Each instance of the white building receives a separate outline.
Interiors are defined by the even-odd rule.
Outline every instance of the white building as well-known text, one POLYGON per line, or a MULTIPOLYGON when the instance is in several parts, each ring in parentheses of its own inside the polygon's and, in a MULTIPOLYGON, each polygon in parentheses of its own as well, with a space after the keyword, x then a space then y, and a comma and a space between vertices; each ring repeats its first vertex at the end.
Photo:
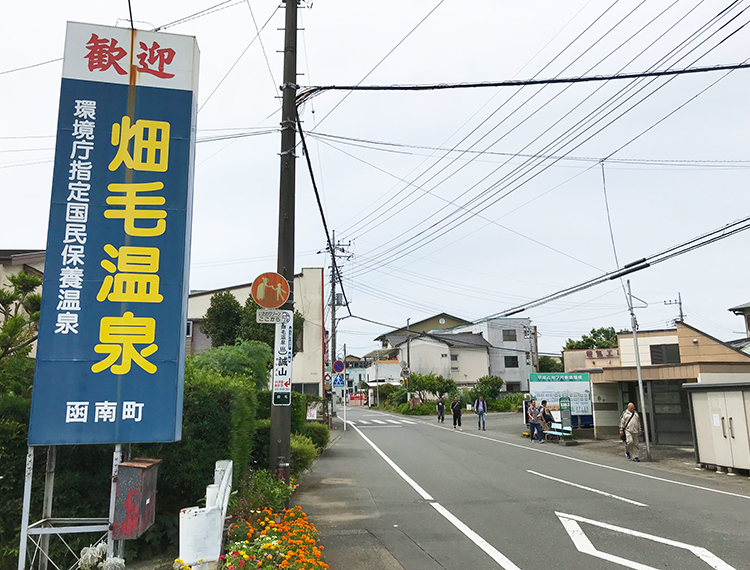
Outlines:
POLYGON ((489 346, 489 374, 501 377, 504 381, 504 386, 507 391, 517 391, 528 392, 529 374, 538 371, 538 348, 536 336, 536 327, 531 325, 531 320, 527 318, 522 319, 506 318, 493 318, 474 323, 457 326, 451 329, 430 332, 439 333, 441 337, 448 335, 462 335, 468 333, 482 336, 487 342, 489 346))
MULTIPOLYGON (((303 268, 302 273, 295 275, 294 282, 294 309, 300 312, 304 318, 304 325, 301 341, 302 347, 295 352, 292 367, 292 387, 294 391, 320 395, 324 395, 324 348, 325 338, 323 284, 323 268, 303 268)), ((251 295, 252 282, 231 287, 193 293, 189 295, 186 352, 189 354, 198 353, 211 347, 211 340, 201 330, 200 325, 210 305, 211 296, 222 291, 230 291, 242 306, 251 295)))

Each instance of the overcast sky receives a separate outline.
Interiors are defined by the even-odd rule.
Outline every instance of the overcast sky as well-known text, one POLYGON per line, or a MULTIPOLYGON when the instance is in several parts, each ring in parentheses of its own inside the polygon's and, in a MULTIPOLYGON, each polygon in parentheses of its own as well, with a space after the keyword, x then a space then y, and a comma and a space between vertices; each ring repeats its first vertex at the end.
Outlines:
MULTIPOLYGON (((750 69, 635 81, 427 92, 323 92, 300 109, 328 222, 354 255, 342 264, 352 314, 397 326, 444 311, 472 321, 617 268, 606 214, 600 158, 604 163, 612 226, 620 266, 750 214, 748 153, 750 69)), ((739 63, 750 57, 750 13, 745 1, 718 15, 731 2, 667 1, 632 2, 590 1, 429 0, 362 2, 319 0, 300 9, 299 66, 301 85, 447 83, 576 76, 739 63)), ((280 99, 284 13, 274 1, 251 0, 224 4, 219 11, 163 30, 196 37, 201 51, 198 139, 261 130, 273 133, 197 144, 191 289, 208 289, 248 282, 276 265, 280 99)), ((62 62, 0 75, 0 249, 45 247, 62 62)), ((682 294, 687 322, 724 340, 744 336, 742 322, 726 308, 749 301, 747 252, 750 234, 740 234, 631 276, 634 293, 649 304, 638 312, 641 328, 664 328, 678 310, 663 303, 682 294)), ((62 57, 66 20, 126 26, 127 2, 41 0, 3 5, 5 28, 0 40, 0 72, 62 57)), ((565 340, 600 326, 630 327, 623 291, 615 281, 524 313, 539 327, 541 351, 558 352, 565 340)), ((297 162, 296 269, 325 265, 325 238, 304 159, 297 162)), ((151 29, 213 6, 217 1, 132 1, 133 16, 138 28, 151 29)), ((348 318, 340 323, 339 344, 360 355, 376 347, 372 339, 385 328, 348 318)))

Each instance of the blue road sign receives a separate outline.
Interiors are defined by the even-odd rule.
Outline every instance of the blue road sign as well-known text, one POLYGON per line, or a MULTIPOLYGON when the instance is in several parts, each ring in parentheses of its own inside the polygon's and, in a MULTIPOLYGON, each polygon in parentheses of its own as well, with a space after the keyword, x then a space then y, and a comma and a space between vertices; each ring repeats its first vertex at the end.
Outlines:
POLYGON ((67 29, 35 376, 28 441, 32 445, 150 442, 169 442, 181 439, 187 303, 197 93, 198 47, 193 37, 137 31, 139 41, 132 40, 136 31, 70 22, 67 29))
POLYGON ((333 383, 333 387, 340 388, 346 387, 345 386, 344 380, 341 374, 337 374, 334 379, 333 383))

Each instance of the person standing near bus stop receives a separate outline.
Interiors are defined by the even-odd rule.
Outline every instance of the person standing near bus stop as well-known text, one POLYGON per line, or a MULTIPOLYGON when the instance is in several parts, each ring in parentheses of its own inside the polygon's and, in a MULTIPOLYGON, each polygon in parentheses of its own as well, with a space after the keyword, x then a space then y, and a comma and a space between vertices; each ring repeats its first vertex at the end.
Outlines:
POLYGON ((451 410, 453 418, 453 426, 455 430, 458 425, 458 430, 462 430, 461 423, 462 405, 457 396, 454 396, 454 400, 451 404, 451 410))
POLYGON ((635 406, 631 401, 621 416, 620 425, 620 433, 621 437, 626 444, 625 451, 627 459, 632 459, 636 462, 640 462, 639 455, 639 437, 642 433, 641 418, 635 410, 635 406))
POLYGON ((540 420, 541 409, 536 405, 536 401, 532 399, 527 410, 527 419, 529 420, 530 430, 529 428, 531 442, 534 443, 534 435, 535 431, 538 432, 538 439, 539 443, 544 443, 540 420))

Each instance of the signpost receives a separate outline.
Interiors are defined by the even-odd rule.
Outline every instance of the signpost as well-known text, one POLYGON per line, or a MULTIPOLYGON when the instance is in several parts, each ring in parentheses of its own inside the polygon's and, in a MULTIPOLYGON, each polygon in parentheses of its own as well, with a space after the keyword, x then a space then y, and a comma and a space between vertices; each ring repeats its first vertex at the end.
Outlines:
MULTIPOLYGON (((35 375, 28 438, 29 446, 114 443, 113 483, 122 457, 120 443, 169 442, 181 440, 183 390, 197 103, 199 50, 193 37, 68 22, 66 36, 35 375)), ((31 486, 26 485, 18 569, 24 569, 31 486)), ((110 507, 108 553, 113 551, 112 529, 114 502, 110 507)), ((33 476, 33 451, 27 456, 26 477, 33 476)), ((52 504, 52 485, 45 489, 45 504, 52 504)))
MULTIPOLYGON (((559 400, 560 412, 561 416, 562 432, 565 433, 565 428, 572 428, 571 399, 568 397, 560 397, 559 400)), ((561 437, 564 439, 564 435, 561 437)))
POLYGON ((277 273, 271 272, 267 272, 257 277, 254 281, 251 288, 251 294, 258 305, 266 309, 277 309, 286 303, 290 295, 290 289, 289 284, 284 277, 277 273))

